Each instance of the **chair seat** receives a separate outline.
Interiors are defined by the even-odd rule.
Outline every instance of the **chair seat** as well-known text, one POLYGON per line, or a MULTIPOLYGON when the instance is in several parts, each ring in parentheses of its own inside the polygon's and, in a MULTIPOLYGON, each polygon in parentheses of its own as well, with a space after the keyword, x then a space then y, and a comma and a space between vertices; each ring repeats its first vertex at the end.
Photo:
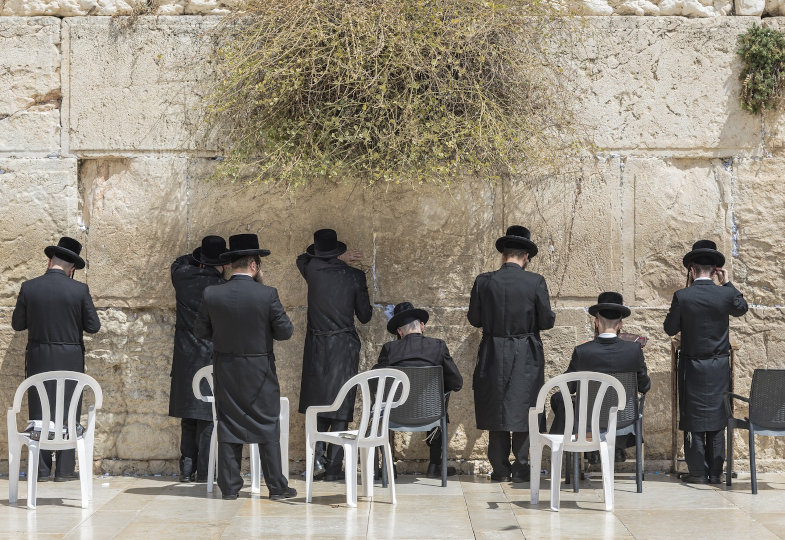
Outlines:
MULTIPOLYGON (((594 451, 599 449, 601 443, 607 443, 606 432, 602 432, 599 441, 595 440, 580 443, 576 442, 576 436, 572 435, 571 440, 563 444, 563 450, 570 452, 581 452, 594 451)), ((561 445, 564 441, 564 436, 561 434, 540 434, 540 437, 547 440, 551 446, 555 443, 561 445)))
POLYGON ((419 426, 411 426, 399 424, 390 421, 389 429, 393 431, 414 432, 422 432, 429 431, 440 426, 442 421, 440 419, 425 425, 419 426))
POLYGON ((359 434, 359 430, 347 430, 341 431, 317 432, 315 435, 319 440, 334 444, 341 445, 349 441, 353 441, 357 439, 359 434))

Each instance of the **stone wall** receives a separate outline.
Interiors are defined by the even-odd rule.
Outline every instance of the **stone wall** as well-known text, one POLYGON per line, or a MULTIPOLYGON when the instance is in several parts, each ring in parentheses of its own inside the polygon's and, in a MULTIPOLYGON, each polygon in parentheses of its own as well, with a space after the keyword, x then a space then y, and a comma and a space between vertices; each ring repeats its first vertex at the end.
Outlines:
MULTIPOLYGON (((167 268, 176 256, 191 251, 205 234, 257 233, 273 254, 265 260, 265 280, 276 287, 296 327, 295 336, 276 347, 282 390, 292 401, 292 459, 303 459, 303 417, 296 412, 305 321, 306 289, 293 263, 318 227, 334 227, 349 245, 362 251, 375 313, 371 323, 361 328, 363 369, 372 365, 386 339, 384 307, 407 299, 432 313, 427 333, 446 339, 467 383, 451 402, 450 457, 467 460, 463 470, 483 471, 487 436, 474 428, 471 377, 480 335, 465 319, 473 276, 500 264, 492 242, 512 223, 528 225, 541 249, 531 268, 546 277, 557 313, 556 327, 543 335, 549 376, 562 372, 575 345, 591 336, 591 322, 585 310, 602 290, 619 289, 634 312, 624 327, 651 338, 645 351, 654 385, 646 404, 647 459, 668 460, 671 452, 670 341, 661 328, 672 294, 685 281, 680 259, 697 237, 714 238, 727 255, 733 279, 752 305, 749 315, 732 322, 738 344, 735 390, 747 393, 754 367, 785 367, 784 273, 777 263, 785 254, 785 206, 779 178, 785 164, 783 120, 778 113, 756 118, 740 110, 735 39, 759 17, 588 17, 576 46, 556 49, 576 86, 578 122, 597 153, 580 159, 564 159, 562 174, 545 176, 536 173, 501 184, 468 178, 444 188, 390 184, 371 189, 349 182, 312 185, 292 194, 272 185, 223 184, 207 181, 221 152, 215 142, 203 142, 197 107, 210 73, 201 61, 210 53, 208 33, 220 17, 188 15, 231 9, 232 1, 156 1, 157 13, 175 16, 100 17, 133 12, 134 2, 90 0, 1 1, 0 44, 0 209, 0 406, 7 407, 23 374, 24 334, 11 331, 10 317, 20 283, 43 272, 43 247, 66 233, 82 240, 90 266, 76 275, 89 284, 102 321, 102 331, 87 338, 87 371, 101 382, 106 400, 98 418, 97 469, 114 473, 133 471, 173 472, 176 468, 178 423, 166 416, 175 304, 167 268)), ((597 13, 710 15, 732 13, 730 0, 639 1, 585 0, 597 13)), ((399 454, 410 468, 423 469, 427 452, 421 436, 399 437, 399 454)), ((781 466, 785 447, 774 439, 760 438, 759 453, 764 465, 781 466)), ((785 28, 785 20, 770 17, 763 23, 785 28)), ((739 438, 736 451, 746 455, 746 444, 739 438)), ((767 2, 774 13, 781 2, 767 2)))

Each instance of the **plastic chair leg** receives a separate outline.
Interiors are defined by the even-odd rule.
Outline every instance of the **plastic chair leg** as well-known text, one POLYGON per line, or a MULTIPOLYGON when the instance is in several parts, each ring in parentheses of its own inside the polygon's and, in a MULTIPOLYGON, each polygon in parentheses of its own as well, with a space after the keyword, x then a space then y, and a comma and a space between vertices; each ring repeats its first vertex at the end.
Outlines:
POLYGON ((37 485, 37 474, 40 450, 35 442, 28 445, 28 473, 27 480, 28 484, 27 505, 29 509, 36 509, 37 485))
POLYGON ((344 444, 345 466, 346 497, 347 505, 348 506, 353 508, 357 506, 357 479, 356 468, 357 460, 356 449, 353 444, 344 444))
POLYGON ((288 398, 281 398, 280 427, 280 442, 281 454, 282 472, 287 481, 289 477, 289 404, 288 398))
POLYGON ((751 480, 752 494, 757 494, 757 480, 755 458, 755 451, 754 428, 751 421, 750 423, 749 436, 750 469, 751 475, 751 480))
POLYGON ((642 493, 643 475, 643 463, 642 440, 642 422, 638 419, 636 427, 636 489, 637 493, 642 493))
POLYGON ((305 477, 306 485, 306 502, 312 502, 313 469, 313 462, 315 450, 314 446, 316 441, 311 441, 310 434, 306 434, 306 455, 305 459, 306 465, 305 477))
POLYGON ((441 422, 442 438, 441 436, 442 444, 442 487, 447 487, 447 448, 448 444, 447 429, 446 415, 442 417, 441 422))
POLYGON ((733 426, 729 423, 727 427, 726 454, 727 458, 726 465, 726 486, 730 487, 732 484, 733 454, 733 426))
POLYGON ((212 432, 208 462, 207 483, 207 493, 212 493, 216 474, 217 458, 217 423, 216 423, 212 432))
POLYGON ((561 475, 562 459, 564 452, 562 445, 553 444, 551 455, 551 503, 550 505, 552 510, 558 511, 560 506, 560 488, 561 484, 560 479, 561 475))
POLYGON ((261 465, 259 448, 257 444, 250 444, 250 452, 249 452, 251 475, 251 494, 260 494, 261 474, 261 465))
POLYGON ((538 439, 530 448, 530 504, 537 504, 539 501, 540 471, 543 448, 538 439))
POLYGON ((396 495, 395 485, 394 468, 392 452, 390 445, 388 440, 385 444, 385 450, 384 455, 386 460, 387 470, 392 472, 388 476, 388 481, 391 500, 393 505, 397 504, 396 495))
POLYGON ((88 460, 88 455, 84 439, 80 439, 76 441, 76 452, 79 465, 79 475, 81 491, 81 504, 82 508, 87 508, 89 504, 90 494, 90 489, 89 487, 92 482, 92 467, 88 460))
POLYGON ((9 503, 16 503, 18 500, 18 489, 21 455, 22 445, 18 443, 15 437, 12 435, 9 441, 9 503))
POLYGON ((358 450, 360 455, 361 479, 364 497, 373 497, 373 468, 370 466, 372 462, 375 447, 369 447, 367 448, 361 448, 358 450))
POLYGON ((613 508, 614 499, 614 457, 613 453, 615 448, 614 441, 606 441, 600 443, 600 452, 604 493, 605 505, 606 510, 610 512, 613 508))

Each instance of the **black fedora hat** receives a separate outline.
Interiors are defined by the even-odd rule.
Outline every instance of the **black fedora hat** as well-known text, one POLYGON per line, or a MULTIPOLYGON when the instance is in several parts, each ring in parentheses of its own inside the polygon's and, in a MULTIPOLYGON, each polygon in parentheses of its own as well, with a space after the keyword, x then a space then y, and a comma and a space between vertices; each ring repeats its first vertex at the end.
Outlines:
POLYGON ((397 334, 397 329, 415 320, 419 320, 423 323, 427 323, 429 316, 428 312, 422 309, 418 309, 408 302, 402 302, 395 306, 392 318, 388 321, 387 326, 388 332, 394 335, 397 334))
POLYGON ((530 240, 530 231, 524 227, 515 225, 508 227, 505 235, 497 239, 495 244, 498 251, 503 252, 505 248, 526 249, 529 253, 529 257, 532 258, 537 255, 538 249, 535 243, 530 240))
POLYGON ((683 264, 686 269, 693 263, 704 265, 711 265, 717 267, 723 267, 725 263, 725 258, 723 254, 718 251, 715 242, 708 240, 699 240, 693 244, 692 250, 685 255, 683 259, 683 264))
POLYGON ((83 269, 85 266, 85 261, 80 256, 80 254, 82 247, 81 243, 74 239, 69 237, 61 237, 57 246, 47 246, 44 250, 45 255, 50 259, 54 256, 74 264, 76 269, 83 269))
POLYGON ((590 315, 595 316, 600 315, 607 319, 611 319, 626 318, 631 314, 631 310, 627 307, 623 305, 623 296, 615 292, 601 292, 598 297, 597 303, 588 309, 590 315))
POLYGON ((225 264, 246 256, 256 255, 263 257, 270 255, 271 251, 259 248, 258 238, 256 234, 238 234, 230 236, 229 241, 229 250, 221 254, 219 257, 220 262, 225 264))
POLYGON ((314 243, 306 248, 306 252, 311 255, 318 258, 331 258, 336 257, 346 252, 347 248, 346 244, 337 240, 337 234, 335 230, 331 229, 319 229, 314 234, 314 243))
POLYGON ((206 266, 219 266, 223 264, 219 259, 220 255, 227 251, 225 239, 219 236, 210 235, 203 238, 200 246, 193 251, 192 256, 195 261, 206 266))

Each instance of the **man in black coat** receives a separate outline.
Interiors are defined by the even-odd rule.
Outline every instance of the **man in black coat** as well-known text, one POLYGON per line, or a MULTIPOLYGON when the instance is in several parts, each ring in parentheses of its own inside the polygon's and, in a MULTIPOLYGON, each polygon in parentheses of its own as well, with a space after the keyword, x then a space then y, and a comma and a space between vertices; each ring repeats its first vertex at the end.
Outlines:
MULTIPOLYGON (((175 291, 177 305, 169 406, 169 416, 181 418, 180 469, 180 482, 189 482, 195 478, 197 482, 206 482, 210 445, 213 428, 212 408, 210 404, 196 398, 192 386, 193 377, 198 370, 211 363, 213 349, 211 341, 197 338, 193 333, 193 328, 198 312, 204 289, 209 286, 223 283, 223 266, 218 257, 226 251, 226 241, 219 236, 206 236, 199 247, 192 253, 178 257, 171 266, 171 278, 175 291)), ((203 380, 203 395, 210 395, 207 383, 203 380)))
MULTIPOLYGON (((309 406, 329 405, 333 402, 341 387, 358 372, 361 343, 354 325, 354 316, 364 325, 371 319, 372 311, 364 272, 348 265, 343 259, 352 262, 360 258, 359 252, 346 253, 348 247, 342 242, 338 241, 336 231, 328 228, 314 232, 314 242, 297 259, 296 264, 308 286, 307 330, 304 347, 299 406, 299 412, 304 414, 309 406)), ((314 478, 324 476, 325 480, 338 480, 343 478, 341 471, 343 448, 336 445, 330 445, 324 458, 324 444, 319 442, 315 449, 314 478)), ((337 412, 320 414, 317 419, 318 431, 340 431, 348 429, 348 424, 353 418, 356 393, 353 389, 337 412)))
POLYGON ((280 392, 273 351, 273 340, 288 340, 293 332, 293 326, 280 301, 276 289, 261 283, 261 257, 269 255, 269 250, 260 249, 256 234, 241 234, 229 237, 230 250, 219 257, 223 264, 230 263, 233 275, 227 283, 206 287, 194 329, 195 336, 213 341, 214 392, 218 426, 218 484, 224 499, 236 499, 243 483, 240 469, 243 444, 258 444, 264 478, 272 500, 296 497, 296 490, 288 486, 288 480, 282 473, 280 441, 280 392))
POLYGON ((739 317, 747 312, 748 306, 743 296, 729 280, 728 273, 723 267, 726 259, 716 248, 716 244, 708 240, 699 240, 683 258, 683 264, 688 270, 688 277, 693 284, 674 293, 671 306, 664 322, 664 331, 671 336, 681 332, 681 347, 678 366, 678 378, 680 427, 685 433, 685 453, 689 474, 682 479, 690 483, 719 483, 725 457, 725 431, 728 417, 723 404, 724 393, 730 391, 730 365, 729 316, 739 317), (719 286, 713 282, 712 276, 718 277, 719 286))
MULTIPOLYGON (((589 314, 595 317, 594 325, 598 334, 594 340, 577 346, 573 352, 570 363, 565 373, 584 371, 608 373, 637 372, 637 391, 643 393, 649 392, 651 385, 642 349, 639 343, 623 340, 618 337, 624 318, 630 316, 631 310, 623 304, 623 296, 615 292, 603 292, 598 297, 597 303, 589 308, 589 314)), ((560 392, 556 392, 551 399, 551 405, 555 413, 555 418, 551 428, 551 433, 563 433, 565 420, 564 401, 560 392)), ((625 450, 627 443, 627 437, 617 437, 616 442, 616 462, 622 462, 626 460, 625 450)), ((577 383, 570 383, 570 391, 574 393, 577 387, 577 383)), ((599 461, 598 452, 595 459, 599 461)))
MULTIPOLYGON (((49 260, 45 275, 23 282, 12 317, 12 328, 17 331, 29 330, 25 359, 25 373, 27 377, 50 371, 66 370, 84 373, 84 351, 83 332, 97 333, 101 325, 87 285, 72 279, 75 270, 84 268, 85 262, 80 256, 82 246, 77 240, 62 236, 57 246, 48 246, 44 251, 49 260)), ((55 481, 64 481, 75 478, 75 450, 70 450, 57 451, 55 481)), ((41 451, 38 469, 38 481, 47 481, 51 475, 52 461, 51 452, 41 451)), ((37 391, 28 392, 29 418, 40 420, 42 416, 41 404, 37 391)), ((46 384, 50 409, 54 415, 56 401, 55 384, 46 384)), ((74 388, 73 383, 66 383, 64 405, 70 403, 74 388)), ((77 420, 81 413, 81 399, 77 411, 77 420)))
MULTIPOLYGON (((416 309, 409 301, 395 305, 393 317, 387 323, 387 331, 399 338, 395 341, 385 343, 381 350, 377 364, 371 369, 384 368, 441 366, 443 370, 444 393, 458 391, 463 387, 463 379, 443 340, 423 336, 423 330, 430 316, 424 309, 416 309)), ((439 427, 429 431, 426 441, 430 449, 430 458, 426 475, 431 478, 439 477, 441 469, 443 436, 439 427)), ((455 474, 455 469, 449 466, 448 475, 455 474)))
POLYGON ((467 320, 474 326, 482 328, 483 334, 473 378, 477 429, 489 430, 488 457, 493 470, 490 479, 500 481, 525 482, 529 480, 529 441, 528 410, 536 401, 538 393, 544 382, 544 354, 539 332, 554 327, 555 315, 551 309, 547 286, 543 276, 525 270, 526 265, 538 252, 536 244, 530 240, 529 230, 520 226, 510 226, 505 235, 496 241, 496 249, 502 253, 502 265, 499 270, 478 275, 472 288, 467 320), (510 465, 509 456, 511 448, 516 460, 510 465))

